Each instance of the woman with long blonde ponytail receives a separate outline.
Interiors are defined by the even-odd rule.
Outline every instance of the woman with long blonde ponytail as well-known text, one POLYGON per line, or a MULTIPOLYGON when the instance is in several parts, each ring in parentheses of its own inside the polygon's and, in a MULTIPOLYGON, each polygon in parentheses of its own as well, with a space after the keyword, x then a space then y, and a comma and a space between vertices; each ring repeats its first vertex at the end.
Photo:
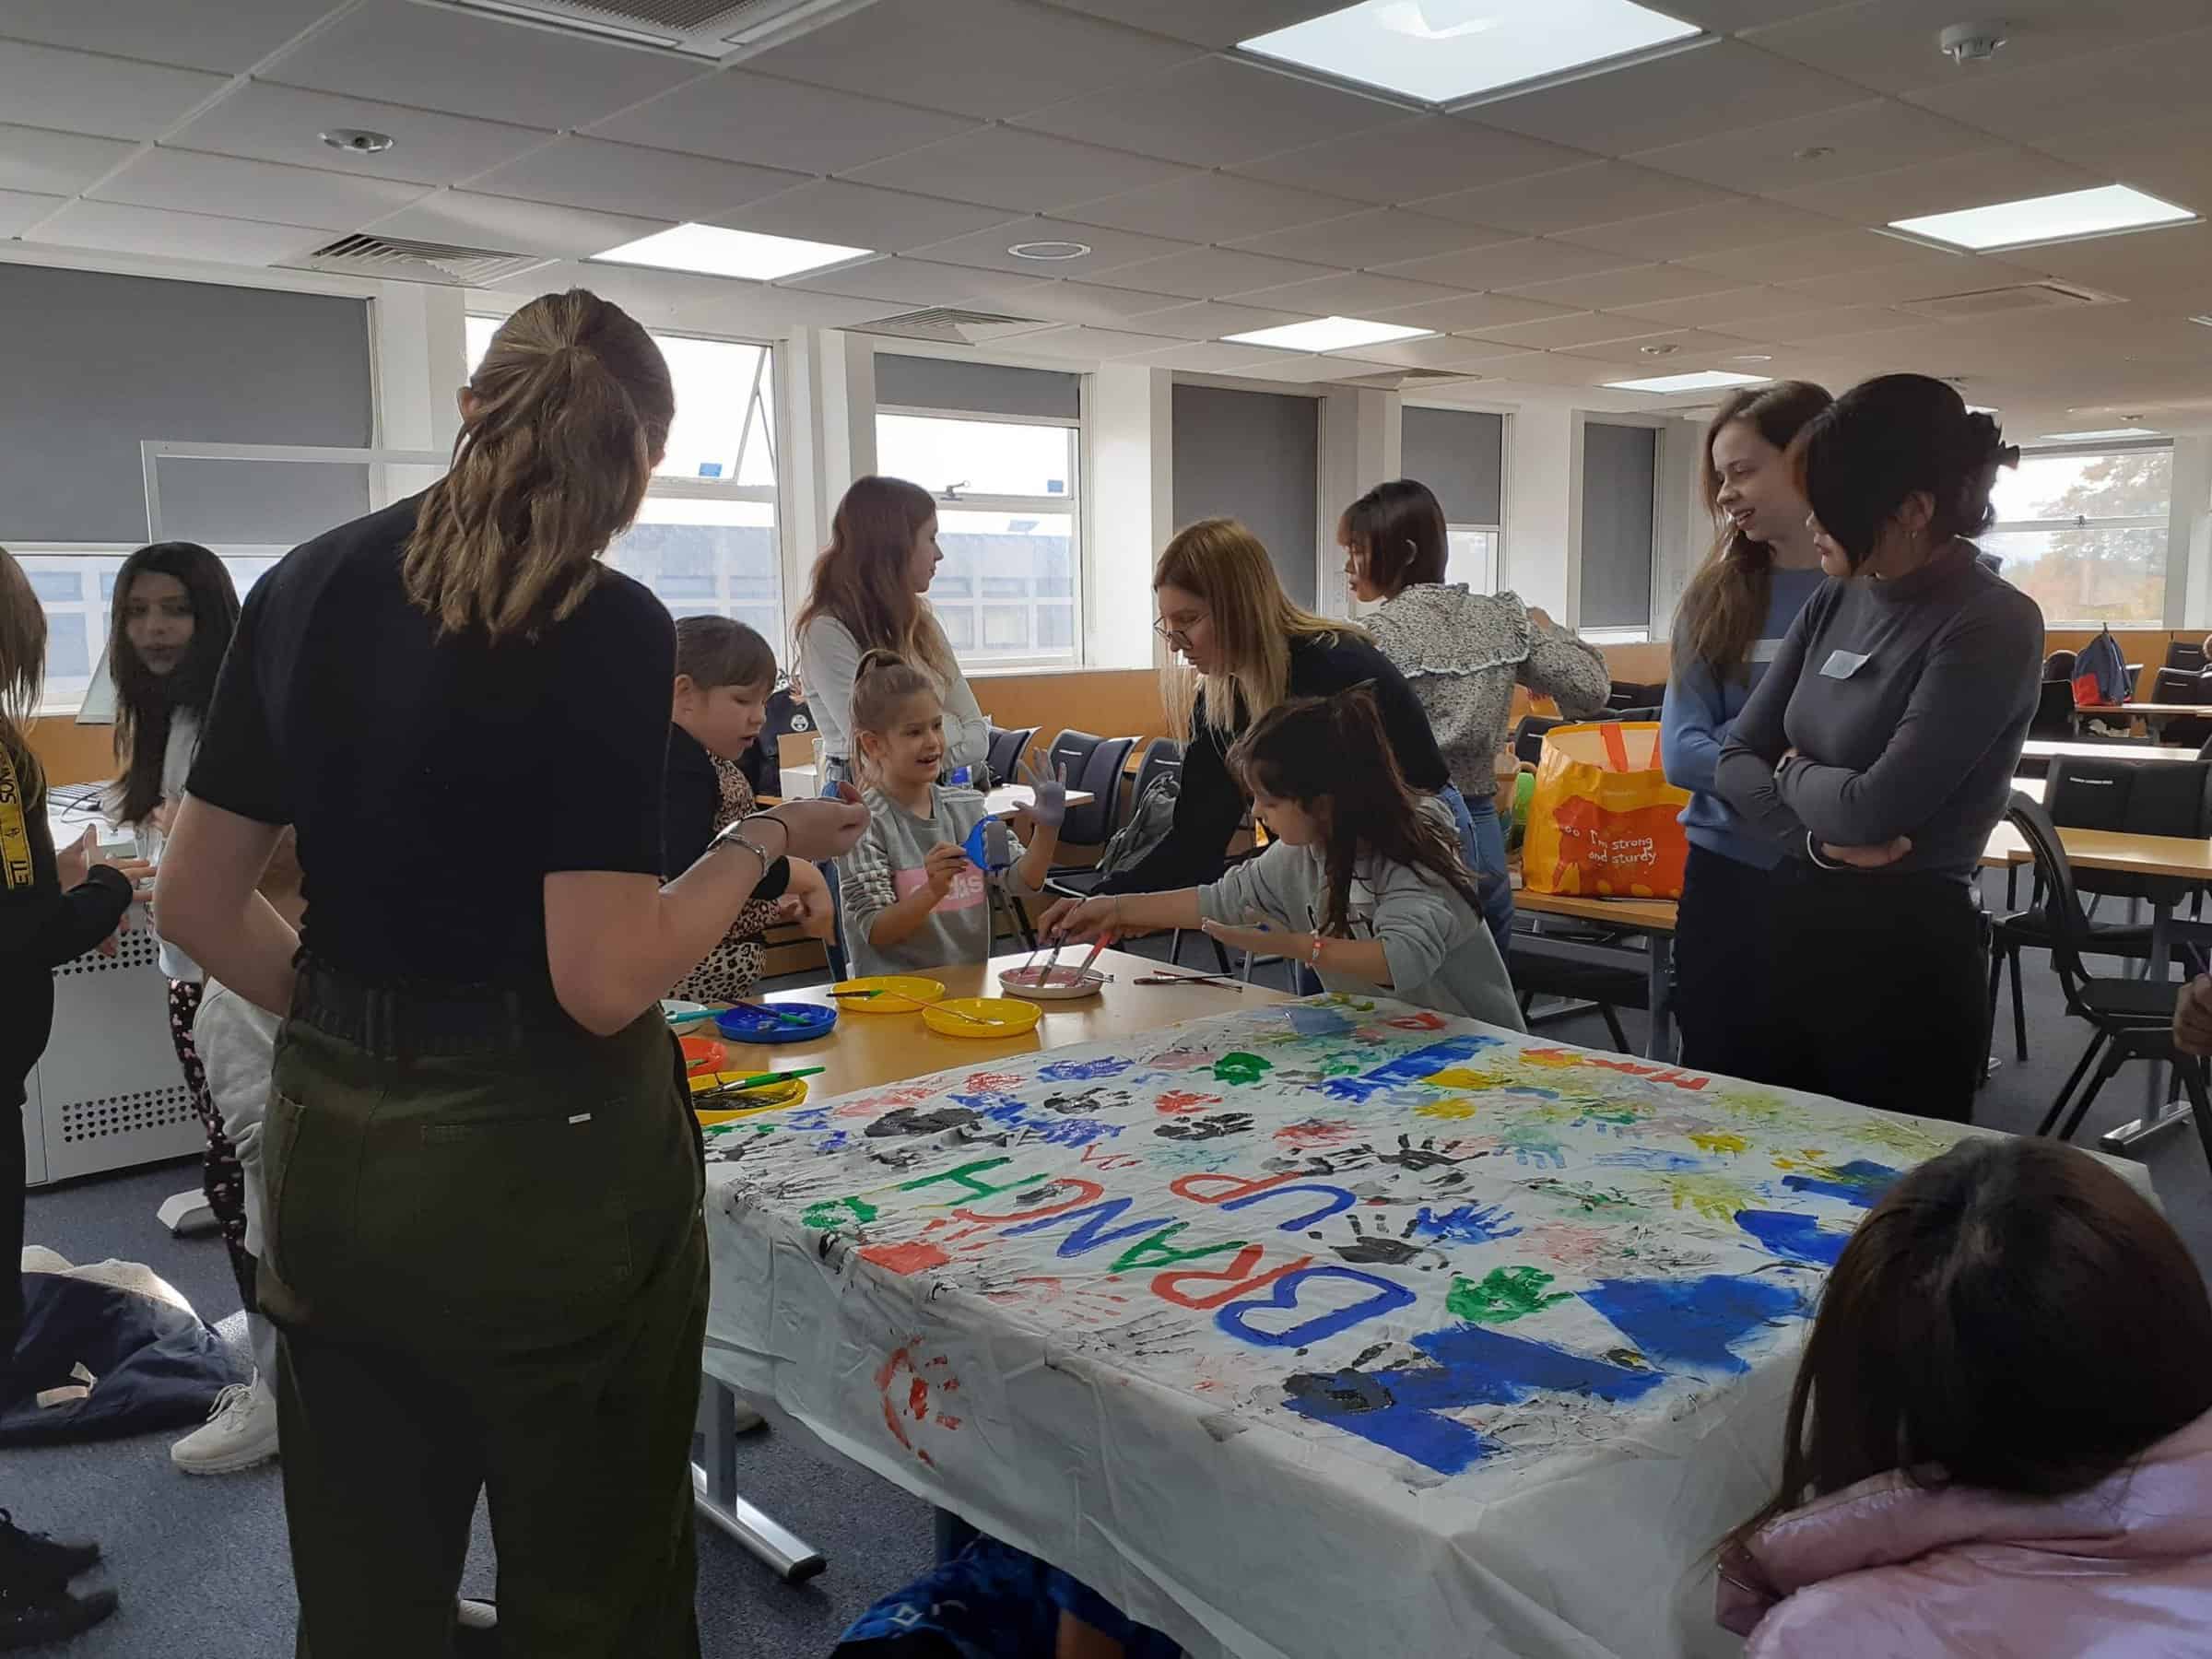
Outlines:
POLYGON ((867 820, 858 805, 820 799, 735 819, 664 888, 662 803, 676 639, 666 608, 599 557, 639 511, 676 410, 668 371, 646 331, 618 308, 581 289, 531 300, 502 326, 462 394, 453 469, 428 490, 298 547, 251 593, 224 666, 156 891, 164 929, 234 994, 282 1017, 269 1092, 260 1301, 281 1333, 276 1396, 302 1653, 343 1659, 454 1653, 454 1599, 477 1500, 489 1497, 502 1651, 577 1659, 696 1659, 690 1453, 708 1286, 697 1130, 659 996, 709 953, 747 902, 781 892, 788 856, 819 861, 850 846, 867 820), (309 904, 298 933, 253 890, 283 825, 296 825, 309 904), (463 830, 490 803, 530 802, 487 848, 463 830))

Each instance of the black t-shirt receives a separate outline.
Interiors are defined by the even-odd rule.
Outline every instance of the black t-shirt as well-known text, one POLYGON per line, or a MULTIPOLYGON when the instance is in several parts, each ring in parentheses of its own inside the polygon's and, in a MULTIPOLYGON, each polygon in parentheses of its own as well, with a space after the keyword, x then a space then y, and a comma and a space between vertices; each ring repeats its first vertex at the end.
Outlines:
POLYGON ((673 622, 643 585, 606 569, 577 610, 537 639, 492 646, 475 637, 436 638, 432 619, 406 597, 400 563, 418 498, 337 528, 294 550, 248 596, 204 728, 188 793, 259 822, 296 824, 307 902, 302 943, 323 961, 370 981, 544 985, 547 978, 542 877, 565 870, 661 874, 663 782, 674 659, 673 622))
POLYGON ((707 749, 682 726, 669 724, 664 794, 662 876, 670 880, 685 872, 705 851, 712 836, 721 803, 721 781, 707 749))
MULTIPOLYGON (((1226 851, 1251 803, 1225 765, 1226 745, 1209 724, 1201 696, 1185 751, 1174 818, 1169 835, 1139 864, 1100 882, 1099 892, 1149 892, 1175 890, 1217 880, 1226 864, 1226 851)), ((1326 697, 1371 681, 1386 736, 1406 782, 1415 791, 1435 794, 1447 786, 1450 778, 1423 707, 1397 668, 1364 636, 1338 633, 1333 644, 1312 635, 1293 641, 1289 648, 1288 697, 1326 697)), ((1234 730, 1242 731, 1249 719, 1239 718, 1234 730)))

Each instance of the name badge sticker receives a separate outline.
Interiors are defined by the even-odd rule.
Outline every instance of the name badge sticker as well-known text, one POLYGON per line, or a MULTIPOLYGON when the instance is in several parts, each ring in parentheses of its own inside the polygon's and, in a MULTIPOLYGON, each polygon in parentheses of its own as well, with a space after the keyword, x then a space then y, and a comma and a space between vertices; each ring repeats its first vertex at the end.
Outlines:
POLYGON ((1870 659, 1870 654, 1859 654, 1838 649, 1832 651, 1820 670, 1822 677, 1837 679, 1849 679, 1870 659))

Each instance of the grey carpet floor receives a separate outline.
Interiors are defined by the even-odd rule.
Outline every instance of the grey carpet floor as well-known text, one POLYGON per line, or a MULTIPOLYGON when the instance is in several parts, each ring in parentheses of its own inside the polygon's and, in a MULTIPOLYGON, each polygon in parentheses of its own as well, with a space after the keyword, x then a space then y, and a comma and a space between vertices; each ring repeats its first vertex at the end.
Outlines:
MULTIPOLYGON (((122 1612, 65 1651, 85 1659, 280 1659, 291 1652, 294 1605, 276 1466, 218 1479, 184 1477, 168 1462, 169 1435, 63 1448, 8 1451, 0 1464, 0 1502, 33 1526, 96 1533, 109 1553, 101 1582, 120 1591, 122 1612)), ((806 1586, 785 1586, 723 1535, 701 1531, 699 1603, 705 1653, 712 1659, 819 1659, 862 1606, 919 1573, 930 1559, 929 1517, 925 1505, 867 1474, 825 1463, 784 1434, 763 1433, 740 1441, 745 1493, 829 1555, 829 1571, 806 1586)), ((236 1299, 219 1241, 172 1240, 153 1218, 160 1199, 197 1183, 196 1164, 182 1162, 32 1193, 27 1236, 80 1263, 112 1256, 147 1262, 243 1348, 236 1299)), ((2088 1037, 2065 1013, 2046 962, 2031 955, 2028 976, 2030 1062, 2014 1060, 2008 1020, 2002 1020, 1997 1046, 2006 1060, 1977 1103, 1976 1121, 2012 1132, 2032 1131, 2088 1037)), ((2168 1133, 2147 1157, 2158 1192, 2201 1266, 2212 1265, 2212 1171, 2194 1135, 2168 1133)), ((2078 1141, 2137 1113, 2144 1099, 2143 1067, 2130 1065, 2105 1091, 2078 1141)), ((489 1538, 480 1512, 464 1592, 495 1594, 489 1538)), ((1562 1041, 1607 1045, 1596 1015, 1582 1014, 1541 1028, 1562 1041)), ((1623 1011, 1630 1041, 1643 1041, 1642 1017, 1623 1011)))

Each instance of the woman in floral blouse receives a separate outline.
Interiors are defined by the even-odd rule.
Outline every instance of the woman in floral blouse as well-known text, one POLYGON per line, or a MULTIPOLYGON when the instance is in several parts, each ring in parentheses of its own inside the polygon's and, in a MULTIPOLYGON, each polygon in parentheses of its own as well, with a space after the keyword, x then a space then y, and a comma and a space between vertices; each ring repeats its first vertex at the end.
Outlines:
POLYGON ((1378 646, 1410 684, 1427 713, 1453 782, 1442 796, 1454 810, 1468 866, 1484 879, 1485 913, 1502 954, 1508 949, 1513 906, 1507 873, 1505 837, 1495 808, 1496 757, 1505 743, 1514 684, 1552 698, 1569 718, 1582 718, 1604 708, 1611 683, 1601 654, 1510 593, 1474 594, 1464 583, 1444 583, 1448 550, 1444 513, 1426 486, 1403 479, 1382 484, 1355 501, 1340 519, 1337 540, 1347 552, 1346 571, 1354 598, 1382 606, 1360 620, 1378 646))

